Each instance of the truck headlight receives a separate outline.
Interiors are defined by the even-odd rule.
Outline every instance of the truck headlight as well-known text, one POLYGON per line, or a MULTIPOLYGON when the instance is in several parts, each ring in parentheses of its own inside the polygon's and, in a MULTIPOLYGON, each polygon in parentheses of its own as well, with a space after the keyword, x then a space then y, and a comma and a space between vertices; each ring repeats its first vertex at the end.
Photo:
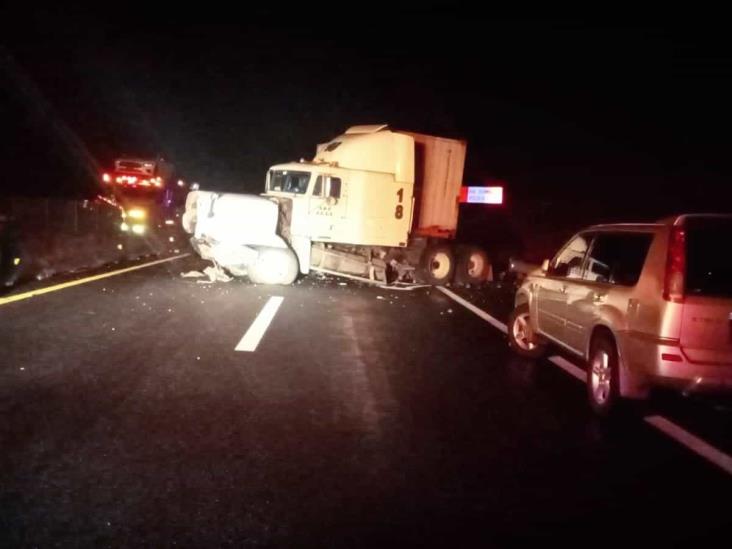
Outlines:
POLYGON ((140 235, 144 234, 145 230, 145 225, 139 224, 135 224, 133 225, 132 226, 132 232, 135 234, 140 235))

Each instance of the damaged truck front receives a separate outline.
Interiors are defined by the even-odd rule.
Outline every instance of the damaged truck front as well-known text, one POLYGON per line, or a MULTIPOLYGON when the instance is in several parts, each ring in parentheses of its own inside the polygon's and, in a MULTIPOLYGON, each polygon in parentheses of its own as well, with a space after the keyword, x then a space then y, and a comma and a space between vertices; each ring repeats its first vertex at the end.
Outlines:
POLYGON ((195 191, 189 194, 183 219, 184 229, 191 234, 193 247, 203 258, 213 260, 236 276, 247 275, 254 283, 289 284, 300 274, 314 270, 383 283, 398 281, 443 284, 451 281, 477 283, 490 277, 490 264, 484 251, 474 246, 456 245, 452 242, 457 230, 458 204, 466 147, 463 141, 390 130, 382 125, 353 127, 329 142, 319 145, 314 160, 273 166, 267 174, 264 194, 260 196, 195 191))
POLYGON ((259 196, 236 194, 222 194, 198 190, 188 194, 182 223, 185 230, 193 235, 191 243, 195 251, 204 259, 213 261, 236 276, 248 276, 253 282, 267 284, 291 284, 298 275, 298 260, 289 244, 279 233, 278 228, 282 222, 281 210, 277 201, 259 196))

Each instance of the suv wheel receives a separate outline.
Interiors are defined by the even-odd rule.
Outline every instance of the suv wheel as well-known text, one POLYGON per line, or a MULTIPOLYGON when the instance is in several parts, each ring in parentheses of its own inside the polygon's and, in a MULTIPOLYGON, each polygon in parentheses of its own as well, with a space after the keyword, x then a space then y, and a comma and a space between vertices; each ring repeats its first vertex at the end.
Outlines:
POLYGON ((539 358, 545 353, 546 343, 540 340, 538 336, 531 329, 528 304, 523 304, 514 309, 509 317, 508 326, 508 336, 509 346, 519 355, 529 358, 539 358))
POLYGON ((608 416, 617 406, 620 397, 619 392, 619 368, 617 350, 614 341, 608 336, 602 335, 594 339, 592 346, 587 371, 587 393, 590 405, 593 411, 602 416, 608 416))

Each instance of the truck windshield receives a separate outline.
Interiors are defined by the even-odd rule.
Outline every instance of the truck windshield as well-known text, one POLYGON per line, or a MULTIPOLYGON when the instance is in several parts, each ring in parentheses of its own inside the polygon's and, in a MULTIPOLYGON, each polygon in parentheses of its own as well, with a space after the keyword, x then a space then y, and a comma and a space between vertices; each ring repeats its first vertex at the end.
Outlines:
POLYGON ((311 174, 306 172, 283 170, 272 170, 270 173, 269 191, 289 192, 291 193, 302 194, 306 193, 311 174))

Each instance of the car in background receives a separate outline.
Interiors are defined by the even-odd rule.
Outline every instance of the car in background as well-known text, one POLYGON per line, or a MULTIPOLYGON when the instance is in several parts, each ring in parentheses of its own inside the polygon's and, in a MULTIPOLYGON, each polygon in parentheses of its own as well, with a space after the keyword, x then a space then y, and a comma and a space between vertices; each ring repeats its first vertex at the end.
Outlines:
POLYGON ((600 415, 608 415, 622 398, 645 398, 653 388, 662 386, 685 392, 732 391, 732 261, 728 246, 732 239, 732 214, 687 214, 667 218, 656 223, 596 225, 579 232, 564 245, 552 260, 545 260, 541 268, 530 273, 518 289, 508 327, 509 345, 520 355, 533 358, 542 357, 548 345, 556 345, 584 360, 587 365, 587 395, 592 409, 600 415))

